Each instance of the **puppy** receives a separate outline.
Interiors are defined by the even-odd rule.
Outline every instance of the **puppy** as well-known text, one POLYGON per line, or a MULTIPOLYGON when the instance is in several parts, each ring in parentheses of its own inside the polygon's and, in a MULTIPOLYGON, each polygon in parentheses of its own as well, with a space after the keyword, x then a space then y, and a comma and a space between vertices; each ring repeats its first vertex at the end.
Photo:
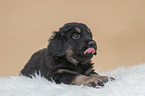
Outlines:
POLYGON ((30 77, 36 72, 38 73, 40 72, 42 76, 49 80, 50 81, 55 81, 57 84, 62 83, 76 85, 83 85, 91 87, 102 86, 109 80, 107 79, 113 79, 112 77, 110 78, 106 76, 101 76, 97 73, 95 73, 92 66, 93 64, 91 61, 92 56, 97 54, 97 46, 96 42, 92 39, 92 35, 91 31, 85 24, 81 23, 77 23, 73 22, 74 23, 68 23, 61 27, 58 32, 54 32, 54 35, 50 38, 48 47, 41 50, 33 54, 32 56, 21 72, 22 75, 30 77))

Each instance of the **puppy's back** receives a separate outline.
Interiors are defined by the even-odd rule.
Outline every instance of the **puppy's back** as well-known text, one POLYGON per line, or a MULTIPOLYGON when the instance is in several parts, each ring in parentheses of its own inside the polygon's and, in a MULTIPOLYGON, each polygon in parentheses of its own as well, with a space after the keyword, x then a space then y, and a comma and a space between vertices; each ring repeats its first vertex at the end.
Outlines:
POLYGON ((45 48, 43 49, 38 51, 33 54, 30 59, 21 71, 21 73, 20 74, 31 77, 31 75, 35 73, 36 72, 38 72, 42 61, 45 55, 47 49, 45 48))

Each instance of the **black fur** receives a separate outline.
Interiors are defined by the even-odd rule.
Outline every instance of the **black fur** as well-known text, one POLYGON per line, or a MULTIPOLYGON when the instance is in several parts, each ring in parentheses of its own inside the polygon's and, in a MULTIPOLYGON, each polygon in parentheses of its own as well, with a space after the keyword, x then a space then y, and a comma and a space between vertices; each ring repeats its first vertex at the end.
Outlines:
POLYGON ((31 58, 25 66, 21 72, 22 75, 31 77, 35 72, 39 73, 40 72, 42 76, 43 76, 49 80, 53 80, 52 79, 57 83, 61 83, 62 82, 66 84, 71 84, 71 83, 76 77, 77 76, 81 74, 86 76, 89 75, 91 73, 98 74, 94 72, 94 70, 89 73, 89 74, 85 74, 85 72, 91 68, 92 68, 93 62, 92 64, 91 59, 95 53, 93 54, 84 54, 84 51, 90 47, 89 45, 88 47, 89 42, 93 40, 94 44, 93 46, 91 45, 95 50, 96 52, 97 48, 95 41, 92 38, 92 33, 91 33, 89 28, 84 24, 80 23, 66 23, 58 32, 54 32, 54 35, 50 38, 48 47, 37 52, 33 54, 31 58), (71 71, 73 72, 59 72, 59 69, 66 69, 71 71), (79 39, 73 39, 79 37, 75 36, 73 38, 74 33, 76 33, 80 35, 79 39), (76 28, 80 28, 80 33, 79 30, 76 30, 76 28))

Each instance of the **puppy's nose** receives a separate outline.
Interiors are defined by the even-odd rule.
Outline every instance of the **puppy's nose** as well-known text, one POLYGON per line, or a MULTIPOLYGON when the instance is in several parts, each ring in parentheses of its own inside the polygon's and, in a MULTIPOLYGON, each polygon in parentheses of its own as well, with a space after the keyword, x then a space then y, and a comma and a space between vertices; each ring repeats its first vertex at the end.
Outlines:
POLYGON ((97 46, 96 47, 96 42, 94 41, 89 41, 88 43, 88 47, 91 47, 96 48, 97 46))

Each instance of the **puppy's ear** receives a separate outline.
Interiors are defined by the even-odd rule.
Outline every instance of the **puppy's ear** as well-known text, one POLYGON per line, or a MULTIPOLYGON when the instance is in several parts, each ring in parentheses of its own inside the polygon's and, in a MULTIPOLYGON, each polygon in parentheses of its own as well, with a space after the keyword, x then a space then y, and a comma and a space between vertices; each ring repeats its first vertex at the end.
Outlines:
POLYGON ((55 55, 57 56, 61 56, 65 55, 66 47, 66 41, 64 37, 62 36, 61 32, 56 32, 55 32, 53 37, 52 35, 52 37, 49 41, 48 49, 49 51, 50 52, 55 55))

